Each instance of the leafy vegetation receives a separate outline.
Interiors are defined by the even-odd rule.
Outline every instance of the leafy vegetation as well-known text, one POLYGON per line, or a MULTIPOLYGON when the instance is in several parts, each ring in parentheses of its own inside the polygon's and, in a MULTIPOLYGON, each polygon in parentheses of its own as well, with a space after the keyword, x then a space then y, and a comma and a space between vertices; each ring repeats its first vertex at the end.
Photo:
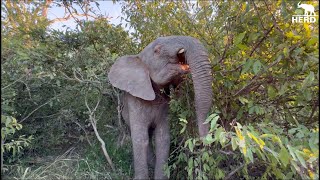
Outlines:
MULTIPOLYGON (((51 21, 40 15, 48 4, 29 2, 2 2, 2 19, 1 80, 1 153, 3 158, 2 177, 9 179, 15 178, 44 179, 50 178, 69 179, 79 178, 100 179, 127 178, 132 176, 132 149, 125 126, 119 119, 118 104, 119 92, 108 83, 106 73, 117 57, 128 54, 136 54, 157 37, 171 35, 184 35, 196 37, 207 47, 212 65, 214 81, 213 86, 214 104, 206 122, 210 124, 210 133, 203 139, 197 138, 191 77, 182 83, 170 102, 171 144, 170 157, 165 170, 168 176, 175 179, 236 179, 240 178, 312 179, 319 179, 319 126, 317 120, 319 116, 319 41, 318 16, 316 23, 291 23, 292 15, 304 13, 296 6, 299 1, 231 1, 200 1, 196 2, 182 1, 175 2, 163 1, 150 2, 146 1, 122 2, 123 21, 134 30, 129 33, 120 26, 111 25, 101 16, 92 21, 78 21, 78 30, 57 31, 49 28, 51 21), (106 144, 106 149, 116 168, 114 172, 100 148, 94 129, 95 127, 106 144)), ((60 4, 73 12, 75 4, 94 6, 85 2, 81 2, 60 4)), ((318 15, 318 2, 309 1, 305 2, 314 5, 318 15)))

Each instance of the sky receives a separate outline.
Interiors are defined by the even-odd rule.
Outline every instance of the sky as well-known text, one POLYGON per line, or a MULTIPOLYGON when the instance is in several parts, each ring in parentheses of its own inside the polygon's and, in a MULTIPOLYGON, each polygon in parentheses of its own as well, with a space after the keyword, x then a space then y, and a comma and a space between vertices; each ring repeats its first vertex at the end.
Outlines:
MULTIPOLYGON (((122 2, 116 2, 115 4, 110 0, 106 1, 98 1, 100 10, 98 8, 94 2, 89 3, 98 14, 102 14, 105 16, 109 17, 109 23, 116 25, 120 24, 120 17, 122 16, 121 9, 121 3, 124 3, 122 2)), ((68 21, 58 22, 53 23, 50 27, 51 28, 58 30, 65 30, 69 27, 71 29, 75 29, 76 27, 76 23, 72 17, 68 21)), ((48 14, 47 18, 51 20, 57 18, 63 18, 64 16, 64 7, 59 7, 55 5, 52 5, 48 10, 48 14)), ((82 12, 79 6, 73 5, 73 7, 75 7, 79 13, 82 12)), ((80 20, 86 18, 84 17, 79 17, 80 20)), ((126 24, 121 25, 126 29, 124 25, 126 24)), ((94 18, 88 18, 92 20, 94 18)))

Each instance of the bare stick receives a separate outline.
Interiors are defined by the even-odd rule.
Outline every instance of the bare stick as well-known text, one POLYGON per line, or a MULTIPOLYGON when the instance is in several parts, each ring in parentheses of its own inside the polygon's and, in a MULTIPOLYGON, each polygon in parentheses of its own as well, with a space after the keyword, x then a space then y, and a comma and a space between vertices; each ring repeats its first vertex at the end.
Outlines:
POLYGON ((89 143, 90 146, 92 146, 92 145, 89 139, 86 131, 77 121, 72 121, 79 126, 84 132, 88 143, 89 143))
POLYGON ((244 164, 241 164, 241 165, 231 172, 225 177, 225 180, 229 179, 237 172, 244 167, 244 164))
POLYGON ((115 93, 117 97, 117 101, 118 105, 117 107, 118 117, 118 125, 121 129, 122 124, 121 121, 121 114, 122 110, 120 97, 120 93, 116 91, 114 87, 112 87, 114 92, 115 93))
POLYGON ((85 97, 85 104, 90 114, 89 115, 89 119, 91 123, 94 130, 94 132, 97 138, 101 145, 102 150, 105 157, 111 167, 114 172, 115 170, 115 168, 111 159, 105 147, 105 143, 103 139, 100 136, 96 126, 97 122, 94 116, 94 114, 100 102, 101 98, 99 96, 99 98, 94 109, 92 111, 90 108, 87 101, 87 94, 85 97))
POLYGON ((18 123, 21 123, 31 116, 32 114, 41 108, 49 103, 54 99, 60 96, 61 96, 62 93, 49 99, 48 101, 41 105, 36 108, 32 111, 25 117, 18 123))
POLYGON ((0 89, 3 90, 9 87, 19 81, 20 81, 28 75, 25 75, 21 77, 8 85, 0 89))

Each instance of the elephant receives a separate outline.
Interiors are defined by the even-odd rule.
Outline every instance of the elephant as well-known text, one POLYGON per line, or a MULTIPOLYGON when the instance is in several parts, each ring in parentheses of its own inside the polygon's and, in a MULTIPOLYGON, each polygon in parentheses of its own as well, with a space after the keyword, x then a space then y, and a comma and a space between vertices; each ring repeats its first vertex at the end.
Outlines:
POLYGON ((154 164, 154 179, 167 179, 164 172, 163 167, 166 163, 169 155, 170 141, 170 136, 168 120, 168 113, 170 97, 167 94, 169 87, 177 87, 183 80, 184 75, 190 73, 193 81, 195 95, 194 97, 197 123, 200 137, 206 136, 209 131, 209 125, 204 123, 206 118, 211 108, 212 102, 212 83, 213 79, 211 69, 211 64, 208 57, 208 53, 205 47, 198 39, 188 36, 168 36, 164 37, 159 37, 144 48, 139 54, 123 56, 117 59, 110 69, 108 76, 109 82, 115 87, 124 92, 122 100, 123 105, 122 114, 123 118, 130 128, 133 149, 134 171, 134 179, 149 179, 148 166, 154 164), (150 142, 154 136, 155 152, 155 162, 153 159, 152 142, 150 142))
POLYGON ((315 15, 315 11, 314 13, 315 10, 313 5, 307 4, 299 4, 302 2, 300 1, 297 5, 298 8, 300 8, 304 9, 304 15, 308 15, 308 12, 310 12, 310 16, 313 15, 315 15))

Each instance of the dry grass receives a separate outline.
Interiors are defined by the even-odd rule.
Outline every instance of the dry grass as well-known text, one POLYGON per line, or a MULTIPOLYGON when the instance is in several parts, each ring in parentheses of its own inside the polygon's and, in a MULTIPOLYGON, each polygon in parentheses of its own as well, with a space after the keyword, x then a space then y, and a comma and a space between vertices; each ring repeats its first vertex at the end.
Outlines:
POLYGON ((59 156, 52 160, 47 160, 39 164, 43 165, 36 167, 27 167, 19 165, 5 166, 7 176, 1 178, 6 179, 17 179, 21 180, 26 179, 39 180, 62 179, 60 180, 69 179, 67 180, 74 179, 125 179, 125 175, 121 172, 116 172, 112 173, 111 170, 106 168, 105 165, 101 165, 98 169, 97 167, 93 167, 94 165, 90 163, 88 159, 84 159, 79 156, 74 150, 74 148, 71 148, 63 154, 59 156))

